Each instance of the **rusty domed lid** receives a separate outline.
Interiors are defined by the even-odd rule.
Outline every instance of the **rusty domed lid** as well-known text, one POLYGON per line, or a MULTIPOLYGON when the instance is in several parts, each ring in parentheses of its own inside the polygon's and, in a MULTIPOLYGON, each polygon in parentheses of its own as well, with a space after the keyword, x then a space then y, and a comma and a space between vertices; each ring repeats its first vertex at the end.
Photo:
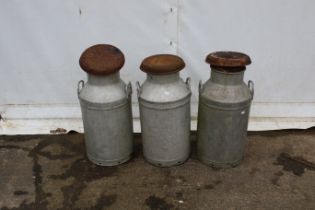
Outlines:
POLYGON ((246 65, 247 65, 251 64, 251 60, 249 56, 243 53, 230 51, 217 51, 219 52, 214 52, 209 54, 206 58, 206 62, 210 64, 212 68, 213 67, 219 70, 230 71, 241 71, 246 69, 246 65))
POLYGON ((79 63, 82 69, 86 72, 90 74, 99 75, 106 75, 111 74, 117 72, 123 67, 125 60, 123 53, 116 47, 111 45, 105 44, 100 44, 89 47, 82 54, 80 58, 79 63))
POLYGON ((181 70, 185 67, 185 63, 182 58, 178 56, 169 54, 159 54, 157 55, 153 55, 148 57, 143 60, 140 66, 141 70, 147 73, 156 74, 166 74, 173 73, 177 72, 181 70))

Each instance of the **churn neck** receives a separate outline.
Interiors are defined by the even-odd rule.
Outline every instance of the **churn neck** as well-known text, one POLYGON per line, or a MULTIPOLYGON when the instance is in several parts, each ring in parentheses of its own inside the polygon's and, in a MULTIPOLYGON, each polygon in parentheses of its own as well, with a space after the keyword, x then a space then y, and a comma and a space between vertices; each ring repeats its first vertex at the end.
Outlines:
POLYGON ((88 79, 88 83, 92 85, 104 85, 111 84, 119 82, 120 78, 120 76, 119 72, 118 72, 107 75, 99 75, 87 74, 88 79))
POLYGON ((153 83, 160 83, 160 84, 176 82, 180 77, 180 76, 179 72, 174 72, 176 73, 164 74, 149 74, 148 72, 147 76, 147 80, 153 83))
POLYGON ((243 82, 245 69, 244 71, 234 72, 225 72, 217 70, 213 68, 212 67, 211 72, 210 80, 215 83, 225 85, 235 85, 242 84, 243 82))
POLYGON ((211 53, 206 57, 206 61, 209 65, 210 63, 211 71, 211 77, 210 79, 212 82, 224 85, 237 85, 243 83, 244 73, 245 70, 247 65, 251 64, 251 60, 249 56, 245 54, 240 52, 230 51, 218 51, 216 52, 211 53))

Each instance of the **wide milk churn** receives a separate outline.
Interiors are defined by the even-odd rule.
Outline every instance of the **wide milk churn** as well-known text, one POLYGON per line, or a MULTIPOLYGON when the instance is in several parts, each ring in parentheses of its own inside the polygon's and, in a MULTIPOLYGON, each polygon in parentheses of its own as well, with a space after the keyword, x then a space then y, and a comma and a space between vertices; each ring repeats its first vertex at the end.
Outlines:
POLYGON ((85 50, 80 57, 80 66, 87 74, 87 82, 80 81, 78 84, 78 95, 81 107, 85 136, 85 141, 87 156, 89 160, 98 165, 107 166, 112 166, 120 164, 130 159, 133 151, 133 134, 131 104, 131 84, 126 85, 120 78, 119 71, 123 66, 125 61, 123 53, 117 48, 113 46, 104 44, 99 44, 91 47, 85 50))
POLYGON ((140 69, 147 74, 147 78, 141 86, 137 82, 138 90, 138 95, 140 110, 140 117, 142 136, 144 157, 151 164, 162 167, 165 167, 182 164, 189 156, 190 152, 190 100, 191 94, 189 77, 185 82, 180 78, 179 71, 186 67, 184 62, 179 56, 165 54, 155 55, 145 58, 141 64, 140 69))
POLYGON ((247 85, 243 82, 245 67, 251 63, 250 57, 242 53, 234 52, 216 52, 208 55, 205 61, 211 65, 211 78, 204 84, 199 84, 199 102, 197 132, 197 152, 199 160, 208 165, 216 167, 229 167, 234 166, 240 163, 243 157, 245 148, 250 108, 254 93, 253 81, 249 81, 247 85))

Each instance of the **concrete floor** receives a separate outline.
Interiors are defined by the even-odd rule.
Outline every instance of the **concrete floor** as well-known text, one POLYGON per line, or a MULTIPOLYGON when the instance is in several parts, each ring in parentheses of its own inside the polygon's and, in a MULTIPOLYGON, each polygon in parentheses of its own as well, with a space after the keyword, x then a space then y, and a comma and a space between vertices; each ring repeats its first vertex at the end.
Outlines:
MULTIPOLYGON (((245 158, 241 165, 231 169, 213 169, 202 164, 197 160, 194 153, 185 164, 171 168, 157 168, 145 162, 142 156, 140 135, 136 135, 135 150, 135 157, 127 163, 117 167, 105 168, 95 166, 87 160, 84 154, 84 137, 80 134, 76 134, 48 136, 0 136, 0 210, 59 209, 69 210, 74 209, 123 209, 150 209, 154 210, 189 209, 315 209, 315 129, 303 131, 290 130, 286 131, 260 132, 249 132, 248 143, 245 158)), ((191 140, 195 141, 194 133, 191 140)))

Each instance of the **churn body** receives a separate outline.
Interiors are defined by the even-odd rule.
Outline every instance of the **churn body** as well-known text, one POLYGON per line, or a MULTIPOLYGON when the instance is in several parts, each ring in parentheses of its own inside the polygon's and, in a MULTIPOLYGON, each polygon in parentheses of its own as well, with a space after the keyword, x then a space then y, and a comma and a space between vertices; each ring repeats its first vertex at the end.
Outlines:
MULTIPOLYGON (((130 159, 133 149, 133 130, 132 123, 131 100, 131 84, 126 85, 120 78, 118 68, 114 71, 103 71, 107 73, 98 74, 88 71, 88 79, 86 85, 81 81, 79 82, 78 91, 78 95, 81 107, 85 136, 85 141, 87 156, 90 160, 96 164, 104 166, 113 166, 125 162, 130 159)), ((100 48, 109 53, 117 53, 114 48, 104 46, 100 48)), ((105 56, 101 59, 109 63, 113 61, 105 56)), ((106 68, 113 68, 110 66, 106 68)))
MULTIPOLYGON (((211 69, 211 77, 207 82, 199 87, 199 106, 198 113, 197 136, 197 150, 198 158, 204 163, 216 167, 227 167, 234 166, 240 163, 243 157, 246 141, 248 122, 251 102, 253 98, 253 84, 250 80, 247 86, 243 80, 245 68, 250 62, 248 57, 245 63, 238 64, 234 63, 224 67, 224 63, 214 64, 210 59, 211 69)), ((227 54, 219 55, 224 58, 229 59, 235 58, 246 56, 242 54, 234 54, 234 52, 226 52, 227 54)))
MULTIPOLYGON (((167 72, 153 71, 146 70, 145 64, 141 66, 147 74, 147 78, 142 85, 138 84, 138 95, 140 111, 140 118, 142 135, 144 156, 147 161, 157 166, 164 167, 176 165, 183 163, 188 157, 190 153, 190 100, 191 94, 189 80, 188 78, 185 83, 180 77, 179 70, 167 69, 167 72)), ((153 58, 160 58, 159 62, 171 62, 163 60, 163 56, 161 55, 153 58)), ((172 56, 170 55, 164 55, 165 56, 172 56)), ((180 59, 175 57, 174 59, 180 59)))

